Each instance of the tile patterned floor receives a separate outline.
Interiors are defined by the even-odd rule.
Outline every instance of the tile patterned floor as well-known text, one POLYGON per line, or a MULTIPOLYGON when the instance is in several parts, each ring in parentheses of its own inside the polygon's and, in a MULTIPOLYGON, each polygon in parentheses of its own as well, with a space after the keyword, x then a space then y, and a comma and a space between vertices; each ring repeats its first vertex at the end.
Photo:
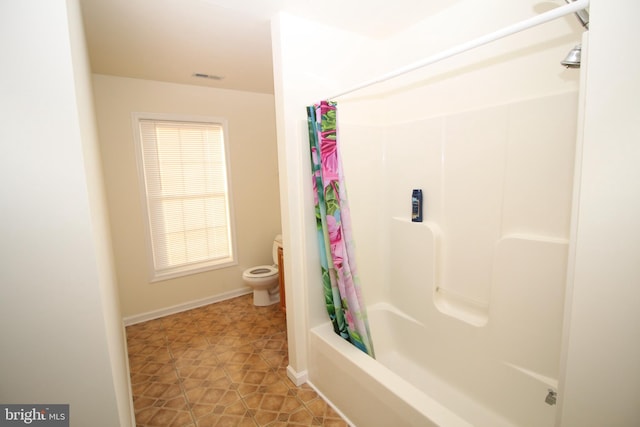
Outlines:
POLYGON ((347 427, 347 423, 309 386, 296 387, 286 376, 288 361, 285 317, 277 304, 269 307, 254 307, 251 294, 154 320, 126 327, 135 415, 137 426, 188 427, 231 426, 324 426, 347 427))

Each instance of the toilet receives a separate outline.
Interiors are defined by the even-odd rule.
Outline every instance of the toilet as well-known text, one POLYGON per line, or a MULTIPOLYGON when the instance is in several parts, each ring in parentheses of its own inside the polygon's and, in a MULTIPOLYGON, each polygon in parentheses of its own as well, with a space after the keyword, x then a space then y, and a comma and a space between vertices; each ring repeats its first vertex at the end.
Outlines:
POLYGON ((282 239, 281 235, 277 235, 274 240, 272 248, 273 265, 261 265, 245 269, 242 275, 245 284, 253 289, 253 301, 255 306, 267 306, 279 302, 280 298, 279 293, 279 274, 277 262, 278 262, 278 250, 282 245, 282 239))

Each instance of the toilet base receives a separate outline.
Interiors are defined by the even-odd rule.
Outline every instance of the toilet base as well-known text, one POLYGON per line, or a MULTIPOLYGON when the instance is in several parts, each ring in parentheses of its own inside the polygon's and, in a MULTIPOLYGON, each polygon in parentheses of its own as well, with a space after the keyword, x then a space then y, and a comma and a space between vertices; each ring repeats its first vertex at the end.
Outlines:
POLYGON ((279 302, 280 299, 279 294, 279 290, 277 287, 271 290, 263 289, 253 289, 253 302, 255 306, 268 306, 279 302))

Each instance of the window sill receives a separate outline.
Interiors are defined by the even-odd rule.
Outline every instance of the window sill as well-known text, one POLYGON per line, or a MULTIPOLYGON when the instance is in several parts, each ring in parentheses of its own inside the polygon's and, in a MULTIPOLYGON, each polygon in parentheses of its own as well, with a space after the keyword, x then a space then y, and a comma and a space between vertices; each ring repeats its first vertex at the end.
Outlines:
POLYGON ((192 265, 177 267, 172 269, 168 269, 162 272, 152 272, 151 284, 172 279, 219 269, 227 268, 238 264, 236 260, 230 259, 226 261, 219 261, 214 264, 202 265, 196 266, 192 265))

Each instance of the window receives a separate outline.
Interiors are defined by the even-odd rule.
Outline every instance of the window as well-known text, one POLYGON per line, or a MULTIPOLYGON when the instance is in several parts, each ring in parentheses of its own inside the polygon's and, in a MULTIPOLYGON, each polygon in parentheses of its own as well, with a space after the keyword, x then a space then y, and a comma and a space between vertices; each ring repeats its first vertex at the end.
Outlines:
POLYGON ((138 160, 147 216, 147 230, 153 281, 235 264, 235 249, 230 202, 228 168, 228 157, 225 138, 227 125, 223 120, 215 119, 188 118, 151 114, 134 114, 134 123, 138 152, 138 160))

